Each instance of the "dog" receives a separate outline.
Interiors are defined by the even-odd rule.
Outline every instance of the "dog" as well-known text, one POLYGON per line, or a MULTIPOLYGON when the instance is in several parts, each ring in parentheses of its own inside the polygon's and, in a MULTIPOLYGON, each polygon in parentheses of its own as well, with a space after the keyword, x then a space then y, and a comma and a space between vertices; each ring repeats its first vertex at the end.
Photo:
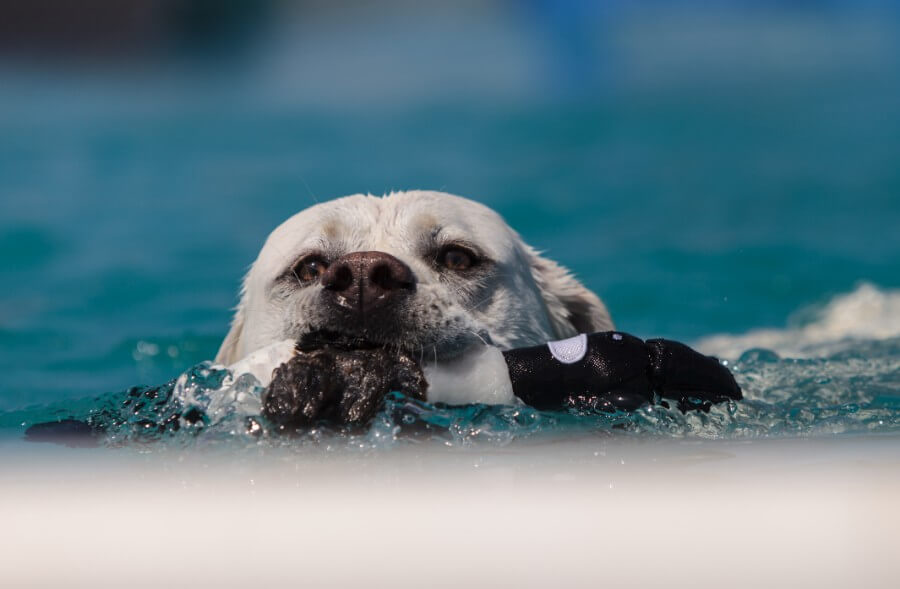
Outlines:
POLYGON ((543 256, 531 247, 490 208, 466 198, 434 191, 393 192, 382 197, 358 194, 318 204, 291 217, 272 232, 245 277, 231 327, 216 356, 216 362, 229 365, 274 342, 299 339, 313 335, 359 341, 405 351, 434 362, 450 361, 474 347, 488 344, 504 350, 615 328, 605 305, 564 267, 543 256))

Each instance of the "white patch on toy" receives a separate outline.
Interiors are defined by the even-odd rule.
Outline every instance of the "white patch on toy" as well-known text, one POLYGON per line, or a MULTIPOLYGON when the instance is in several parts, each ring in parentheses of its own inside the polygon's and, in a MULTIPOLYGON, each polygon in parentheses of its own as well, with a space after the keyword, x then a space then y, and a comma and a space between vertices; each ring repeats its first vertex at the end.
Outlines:
POLYGON ((548 342, 548 347, 553 357, 560 362, 564 364, 572 364, 582 360, 586 353, 587 349, 587 335, 582 333, 574 337, 562 340, 548 342))
POLYGON ((480 346, 455 359, 434 364, 423 364, 423 370, 428 383, 427 398, 428 402, 455 405, 474 403, 497 404, 514 404, 518 401, 513 392, 508 367, 502 352, 498 348, 491 346, 480 346))

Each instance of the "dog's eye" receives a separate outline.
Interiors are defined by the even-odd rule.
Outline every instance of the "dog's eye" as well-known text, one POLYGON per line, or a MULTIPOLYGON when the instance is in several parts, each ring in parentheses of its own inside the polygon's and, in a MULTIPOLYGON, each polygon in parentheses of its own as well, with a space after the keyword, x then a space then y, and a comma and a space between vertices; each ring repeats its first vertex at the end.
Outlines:
POLYGON ((438 264, 450 270, 457 271, 466 271, 477 263, 477 258, 473 253, 466 249, 459 246, 448 246, 440 251, 437 258, 438 264))
POLYGON ((307 256, 299 261, 293 268, 293 275, 301 282, 309 282, 317 279, 324 273, 328 265, 320 256, 307 256))

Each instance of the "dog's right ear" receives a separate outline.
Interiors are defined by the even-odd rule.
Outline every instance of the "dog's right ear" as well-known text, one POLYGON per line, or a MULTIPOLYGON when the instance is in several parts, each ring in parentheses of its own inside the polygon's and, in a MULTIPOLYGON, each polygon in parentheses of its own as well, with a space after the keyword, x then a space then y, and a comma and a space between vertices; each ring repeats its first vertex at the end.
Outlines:
POLYGON ((580 333, 590 333, 612 330, 614 326, 607 308, 597 296, 583 285, 568 269, 547 258, 542 257, 538 252, 529 246, 525 246, 532 275, 539 289, 547 309, 555 337, 560 338, 567 338, 580 333))
POLYGON ((215 362, 220 364, 229 365, 234 363, 241 359, 239 355, 240 344, 244 327, 245 305, 245 298, 242 294, 242 299, 235 311, 229 332, 222 343, 218 352, 215 358, 215 362))

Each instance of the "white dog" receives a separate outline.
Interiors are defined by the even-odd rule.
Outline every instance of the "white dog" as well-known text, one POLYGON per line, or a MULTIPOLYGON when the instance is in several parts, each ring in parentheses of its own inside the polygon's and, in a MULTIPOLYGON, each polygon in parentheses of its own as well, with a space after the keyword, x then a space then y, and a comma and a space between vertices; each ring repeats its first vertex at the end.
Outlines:
POLYGON ((533 345, 582 333, 614 329, 605 305, 563 267, 539 255, 491 209, 472 201, 440 192, 410 191, 383 196, 355 195, 316 205, 295 215, 272 232, 244 280, 241 299, 228 334, 215 360, 228 365, 270 344, 315 333, 400 347, 429 360, 450 360, 485 342, 503 349, 533 345))

